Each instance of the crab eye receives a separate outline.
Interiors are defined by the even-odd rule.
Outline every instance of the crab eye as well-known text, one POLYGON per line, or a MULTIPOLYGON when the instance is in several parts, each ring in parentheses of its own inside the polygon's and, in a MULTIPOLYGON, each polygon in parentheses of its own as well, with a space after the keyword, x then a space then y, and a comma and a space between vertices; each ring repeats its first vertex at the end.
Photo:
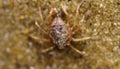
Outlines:
POLYGON ((62 30, 62 28, 59 29, 62 30))

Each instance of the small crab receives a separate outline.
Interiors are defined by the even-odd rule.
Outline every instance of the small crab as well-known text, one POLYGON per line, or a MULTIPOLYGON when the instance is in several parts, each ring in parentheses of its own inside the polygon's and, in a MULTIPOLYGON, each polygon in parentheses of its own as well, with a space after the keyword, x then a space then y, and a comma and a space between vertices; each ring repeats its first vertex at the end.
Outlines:
MULTIPOLYGON (((41 27, 38 23, 39 22, 35 21, 35 25, 46 35, 50 37, 50 42, 54 43, 55 45, 56 46, 52 46, 48 48, 41 51, 43 53, 45 53, 49 51, 54 49, 56 47, 60 48, 58 49, 63 49, 67 47, 68 46, 69 47, 76 52, 80 54, 85 54, 85 52, 82 52, 78 50, 78 49, 71 45, 72 40, 74 42, 76 42, 90 39, 90 37, 80 38, 81 39, 77 38, 73 38, 74 33, 75 35, 76 30, 73 30, 73 29, 75 26, 71 28, 70 27, 68 23, 65 23, 60 15, 56 10, 57 9, 52 9, 54 10, 51 10, 49 15, 51 15, 49 16, 55 15, 55 16, 52 21, 50 26, 51 27, 46 29, 49 31, 47 31, 42 28, 41 27)), ((45 23, 42 16, 41 9, 40 7, 39 9, 39 13, 42 24, 45 25, 45 23)), ((29 37, 35 40, 40 40, 40 38, 35 36, 29 35, 29 37)), ((77 6, 76 15, 78 15, 78 11, 79 7, 83 4, 84 0, 77 6)), ((67 11, 66 13, 65 9, 62 8, 63 11, 65 15, 67 15, 67 11)))

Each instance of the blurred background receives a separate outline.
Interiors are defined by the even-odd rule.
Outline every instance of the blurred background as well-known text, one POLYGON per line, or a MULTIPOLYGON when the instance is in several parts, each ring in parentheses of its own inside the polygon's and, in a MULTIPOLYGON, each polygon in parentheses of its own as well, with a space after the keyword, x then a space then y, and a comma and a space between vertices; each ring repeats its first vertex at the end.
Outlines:
MULTIPOLYGON (((77 6, 80 4, 81 0, 0 0, 0 69, 120 69, 120 0, 85 0, 84 4, 80 7, 78 15, 75 17, 77 6), (66 47, 65 49, 61 50, 57 49, 57 48, 47 53, 43 54, 42 55, 40 51, 45 48, 47 48, 53 45, 53 43, 49 42, 48 43, 40 44, 37 42, 29 39, 28 36, 23 34, 24 33, 28 33, 35 36, 39 37, 41 39, 49 39, 48 36, 44 35, 43 32, 38 29, 35 25, 35 21, 41 22, 39 15, 39 11, 38 9, 40 6, 43 17, 44 22, 47 24, 49 31, 50 25, 48 16, 51 9, 56 8, 57 8, 57 10, 61 12, 61 8, 67 12, 66 18, 65 16, 63 20, 66 24, 67 20, 69 21, 70 27, 74 24, 75 24, 79 25, 74 29, 79 28, 81 28, 81 31, 78 31, 73 37, 77 38, 92 37, 92 39, 84 41, 78 42, 71 42, 72 45, 81 51, 85 51, 88 55, 89 56, 82 56, 74 51, 66 47)), ((44 27, 44 25, 41 26, 44 27)))

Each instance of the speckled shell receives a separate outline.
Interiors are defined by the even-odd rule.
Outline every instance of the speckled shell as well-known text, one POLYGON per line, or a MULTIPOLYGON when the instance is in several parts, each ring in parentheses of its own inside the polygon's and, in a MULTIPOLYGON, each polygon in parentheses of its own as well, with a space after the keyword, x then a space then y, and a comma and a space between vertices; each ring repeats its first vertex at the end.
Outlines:
POLYGON ((56 17, 53 21, 52 26, 50 32, 53 39, 53 42, 61 49, 65 48, 63 47, 65 46, 70 42, 69 39, 71 37, 69 31, 70 33, 70 29, 69 28, 60 17, 56 17))

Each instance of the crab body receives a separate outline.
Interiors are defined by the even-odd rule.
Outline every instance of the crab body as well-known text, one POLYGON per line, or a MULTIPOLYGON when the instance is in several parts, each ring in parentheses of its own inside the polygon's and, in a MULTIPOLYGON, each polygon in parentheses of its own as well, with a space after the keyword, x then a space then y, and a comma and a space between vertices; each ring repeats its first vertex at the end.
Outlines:
POLYGON ((57 16, 57 18, 56 16, 52 23, 50 31, 51 37, 52 35, 53 42, 57 45, 59 49, 63 49, 64 47, 70 43, 71 34, 70 33, 71 31, 68 25, 64 23, 62 19, 61 18, 57 16))

